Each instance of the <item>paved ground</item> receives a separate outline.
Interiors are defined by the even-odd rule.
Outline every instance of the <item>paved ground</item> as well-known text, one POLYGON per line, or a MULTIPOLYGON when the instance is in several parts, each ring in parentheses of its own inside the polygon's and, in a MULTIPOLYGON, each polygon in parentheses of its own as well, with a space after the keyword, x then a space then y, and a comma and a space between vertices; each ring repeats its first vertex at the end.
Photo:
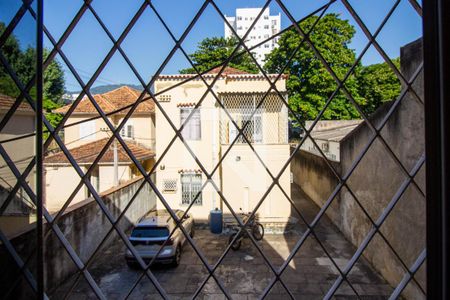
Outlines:
MULTIPOLYGON (((337 277, 339 273, 315 238, 309 236, 281 277, 296 299, 322 299, 337 277)), ((229 251, 216 273, 218 278, 235 299, 255 299, 259 297, 274 276, 270 268, 256 248, 249 240, 245 240, 240 251, 229 251)), ((103 252, 89 270, 105 295, 110 299, 122 299, 129 291, 140 275, 140 271, 128 268, 123 258, 124 246, 120 242, 103 252)), ((176 268, 164 266, 154 266, 152 271, 162 286, 173 299, 190 299, 208 274, 205 268, 190 245, 186 245, 183 250, 181 265, 176 268)), ((348 277, 352 285, 362 299, 387 299, 393 289, 362 259, 348 277)), ((291 230, 284 234, 266 234, 263 240, 259 243, 264 253, 275 267, 279 267, 285 260, 301 237, 307 227, 299 223, 291 230)), ((341 268, 345 266, 355 250, 343 237, 327 218, 319 223, 316 233, 326 250, 341 268)), ((197 230, 194 238, 197 246, 206 256, 210 264, 215 263, 223 252, 227 244, 228 235, 214 235, 205 230, 197 230)), ((161 298, 148 278, 144 277, 137 285, 131 297, 133 299, 157 299, 161 298)), ((297 187, 293 185, 293 199, 310 222, 319 209, 305 197, 297 187)), ((199 295, 199 299, 222 299, 226 298, 211 277, 199 295)), ((85 281, 80 281, 73 291, 72 299, 88 299, 96 298, 85 281)), ((335 295, 335 299, 359 299, 348 284, 343 284, 335 295)), ((277 283, 270 292, 268 299, 290 299, 281 283, 277 283)), ((51 298, 60 299, 70 286, 73 280, 69 280, 56 291, 51 298)))

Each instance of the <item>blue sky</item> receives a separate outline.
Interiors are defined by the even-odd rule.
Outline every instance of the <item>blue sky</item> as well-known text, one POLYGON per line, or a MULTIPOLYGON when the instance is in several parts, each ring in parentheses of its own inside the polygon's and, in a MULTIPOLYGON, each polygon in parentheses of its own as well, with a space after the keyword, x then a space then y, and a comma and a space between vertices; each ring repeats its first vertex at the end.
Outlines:
MULTIPOLYGON (((136 67, 145 81, 156 71, 174 45, 167 32, 151 10, 147 8, 143 15, 122 44, 122 47, 136 67)), ((82 78, 86 82, 113 45, 91 13, 87 11, 62 48, 82 78)), ((402 0, 392 18, 381 32, 377 40, 390 57, 398 57, 400 47, 422 36, 421 19, 406 0, 402 0)), ((116 39, 142 4, 142 0, 93 0, 92 5, 116 39)), ((155 6, 176 37, 180 36, 203 3, 203 0, 152 0, 155 6)), ((82 0, 45 0, 45 25, 56 40, 60 37, 81 5, 82 0)), ((203 38, 223 35, 224 28, 223 21, 211 5, 206 10, 182 45, 188 53, 192 53, 203 38)), ((371 31, 374 32, 393 4, 395 0, 351 0, 350 2, 371 31)), ((138 81, 117 51, 93 86, 115 83, 138 83, 138 81)), ((283 0, 286 6, 296 19, 300 19, 325 3, 327 0, 283 0)), ((237 7, 263 7, 265 0, 216 0, 217 4, 225 15, 234 15, 237 7)), ((23 47, 34 43, 34 21, 28 13, 14 33, 20 40, 23 47)), ((15 13, 21 1, 5 1, 1 0, 0 20, 7 23, 15 13)), ((181 53, 177 52, 162 73, 177 73, 179 69, 187 67, 188 63, 181 53)), ((358 29, 351 45, 358 55, 368 42, 362 31, 358 29)), ((339 0, 330 7, 329 12, 338 13, 356 27, 356 23, 339 0)), ((374 48, 370 48, 362 60, 364 65, 381 62, 382 59, 374 48)), ((81 89, 65 65, 66 73, 66 89, 72 91, 81 89)), ((274 1, 270 6, 271 14, 282 14, 282 28, 288 27, 291 23, 274 1)), ((44 44, 50 48, 50 43, 46 38, 44 44)))

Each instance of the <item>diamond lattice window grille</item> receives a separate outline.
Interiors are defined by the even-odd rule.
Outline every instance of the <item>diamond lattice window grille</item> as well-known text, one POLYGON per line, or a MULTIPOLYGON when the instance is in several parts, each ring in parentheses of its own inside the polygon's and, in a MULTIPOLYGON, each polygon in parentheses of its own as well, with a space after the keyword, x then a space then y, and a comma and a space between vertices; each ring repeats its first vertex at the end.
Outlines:
MULTIPOLYGON (((183 42, 207 7, 212 7, 227 24, 222 11, 215 1, 205 1, 192 21, 178 40, 174 36, 151 1, 144 1, 121 35, 116 39, 110 32, 92 6, 90 1, 85 1, 62 36, 56 41, 44 26, 44 33, 54 47, 43 64, 44 70, 56 55, 60 56, 83 89, 59 125, 54 129, 44 117, 44 125, 50 136, 43 145, 45 151, 54 140, 81 179, 80 183, 58 213, 53 217, 44 209, 43 215, 47 222, 46 237, 51 233, 56 235, 72 260, 97 296, 103 298, 103 293, 87 268, 94 260, 101 246, 112 232, 116 232, 128 249, 136 258, 144 270, 129 292, 130 296, 143 276, 148 277, 162 297, 167 298, 168 294, 162 287, 147 264, 141 259, 118 224, 136 197, 137 193, 131 198, 128 206, 115 218, 90 182, 89 177, 113 142, 117 141, 145 179, 139 189, 146 184, 150 186, 183 233, 207 270, 208 276, 197 289, 193 297, 199 295, 209 278, 213 278, 225 296, 232 297, 215 274, 231 247, 229 245, 214 266, 209 265, 204 255, 182 225, 181 220, 174 212, 164 195, 160 193, 151 175, 165 156, 165 151, 148 173, 119 134, 142 101, 153 101, 171 126, 175 134, 168 148, 179 139, 194 158, 206 178, 206 182, 197 185, 185 213, 186 215, 194 203, 201 200, 202 191, 208 183, 213 187, 238 223, 241 231, 247 230, 244 224, 212 178, 228 152, 222 158, 212 172, 207 172, 183 136, 182 130, 194 116, 195 109, 186 117, 184 123, 178 128, 158 102, 170 101, 170 97, 164 95, 164 91, 154 94, 150 87, 178 49, 182 52, 198 74, 194 77, 203 82, 222 110, 221 135, 222 141, 230 144, 229 150, 237 143, 247 143, 263 166, 264 161, 252 145, 263 140, 259 135, 264 131, 264 115, 271 111, 276 111, 277 120, 273 122, 275 128, 266 139, 280 143, 287 142, 287 113, 298 119, 297 115, 289 108, 285 95, 278 90, 275 84, 285 69, 274 79, 268 76, 251 53, 251 49, 244 44, 245 40, 266 7, 275 3, 293 24, 288 28, 296 30, 302 38, 302 42, 308 45, 336 82, 338 88, 329 98, 311 127, 305 130, 305 135, 279 172, 275 174, 266 169, 273 182, 251 212, 252 217, 275 186, 284 191, 278 180, 298 151, 306 138, 311 138, 310 133, 336 94, 342 92, 355 107, 373 133, 366 146, 346 173, 342 175, 329 163, 321 148, 313 141, 319 152, 340 182, 312 222, 306 222, 300 211, 296 211, 308 227, 282 266, 278 269, 273 266, 253 237, 249 235, 251 242, 269 266, 274 275, 273 279, 264 291, 263 297, 267 295, 275 284, 281 284, 290 297, 295 297, 280 277, 308 237, 313 235, 339 272, 339 276, 325 297, 330 299, 344 281, 360 297, 347 276, 375 234, 384 235, 378 229, 385 221, 409 185, 414 185, 421 194, 426 195, 414 179, 426 160, 423 155, 411 170, 406 169, 380 132, 407 93, 412 93, 420 104, 424 102, 412 86, 422 69, 422 64, 410 79, 404 77, 390 59, 376 39, 379 32, 401 1, 396 1, 376 32, 372 34, 347 0, 340 1, 355 20, 370 41, 344 77, 340 80, 306 33, 300 27, 282 0, 265 1, 264 6, 245 35, 241 38, 230 28, 239 40, 239 45, 228 59, 220 65, 221 69, 212 82, 205 79, 206 72, 199 72, 183 48, 183 42), (345 84, 364 54, 372 44, 403 83, 404 88, 381 123, 374 125, 364 113, 345 84), (321 242, 315 231, 316 226, 343 187, 347 189, 373 224, 372 229, 344 268, 338 266, 321 242), (374 142, 379 141, 407 177, 377 220, 372 219, 347 183, 351 175, 374 142), (87 262, 82 262, 58 226, 58 221, 77 193, 84 185, 88 188, 102 212, 111 223, 111 228, 87 262), (121 47, 122 42, 146 9, 154 12, 176 44, 152 79, 148 82, 142 78, 121 47), (121 123, 115 127, 107 117, 117 112, 105 114, 92 95, 89 90, 116 52, 122 56, 144 89, 134 104, 120 110, 127 111, 121 123), (70 127, 66 123, 85 95, 91 101, 99 116, 94 118, 103 120, 111 132, 111 137, 86 172, 82 170, 58 134, 63 129, 70 127), (62 46, 87 10, 92 13, 113 44, 113 46, 91 78, 85 83, 62 50, 62 46), (252 97, 251 101, 241 94, 223 98, 215 93, 212 87, 233 57, 247 53, 253 59, 270 86, 267 92, 256 99, 252 97)), ((25 180, 37 162, 33 159, 23 172, 19 171, 1 145, 0 152, 17 181, 0 209, 0 214, 4 213, 15 194, 23 189, 32 201, 36 203, 36 195, 25 180)), ((17 109, 21 101, 27 101, 35 111, 35 102, 30 96, 30 91, 36 81, 36 77, 25 83, 21 82, 4 55, 0 53, 1 64, 20 90, 20 94, 0 124, 2 130, 17 109)), ((37 290, 33 276, 28 269, 28 258, 24 263, 4 234, 0 232, 1 240, 32 287, 37 290)), ((408 271, 391 296, 397 298, 411 280, 416 282, 414 276, 427 257, 423 251, 411 267, 404 264, 408 271)), ((0 38, 1 47, 26 12, 37 18, 31 1, 25 1, 0 38)), ((418 14, 422 14, 420 5, 414 0, 408 1, 418 14)), ((312 14, 323 13, 336 1, 331 1, 312 14)), ((202 104, 203 96, 195 106, 196 110, 202 104)), ((76 279, 68 293, 72 291, 78 281, 76 279)), ((284 192, 287 201, 292 202, 289 195, 284 192)), ((385 237, 385 242, 395 252, 385 237)), ((280 33, 267 39, 276 38, 280 33)))
MULTIPOLYGON (((220 95, 223 105, 228 111, 234 121, 242 129, 244 124, 248 123, 244 130, 244 134, 250 142, 258 144, 280 144, 287 143, 287 110, 282 102, 274 93, 267 95, 262 105, 256 110, 257 103, 261 102, 263 95, 254 93, 250 94, 233 94, 220 95), (252 117, 253 110, 255 113, 252 117)), ((238 131, 226 114, 222 110, 220 125, 220 137, 221 143, 231 143, 237 135, 238 131)), ((241 144, 246 142, 242 136, 235 142, 241 144)))

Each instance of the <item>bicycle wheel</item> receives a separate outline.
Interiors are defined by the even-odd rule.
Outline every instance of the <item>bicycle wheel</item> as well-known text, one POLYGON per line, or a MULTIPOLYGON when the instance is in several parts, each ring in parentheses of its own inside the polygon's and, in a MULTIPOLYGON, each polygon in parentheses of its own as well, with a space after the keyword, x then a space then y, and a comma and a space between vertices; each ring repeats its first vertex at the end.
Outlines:
POLYGON ((264 229, 263 225, 257 222, 253 225, 252 230, 252 234, 254 238, 258 241, 262 240, 264 236, 264 229))
MULTIPOLYGON (((238 237, 231 246, 231 249, 235 251, 239 250, 241 246, 241 238, 238 237)), ((229 238, 229 242, 228 242, 229 244, 232 243, 233 239, 237 233, 232 234, 229 238)))

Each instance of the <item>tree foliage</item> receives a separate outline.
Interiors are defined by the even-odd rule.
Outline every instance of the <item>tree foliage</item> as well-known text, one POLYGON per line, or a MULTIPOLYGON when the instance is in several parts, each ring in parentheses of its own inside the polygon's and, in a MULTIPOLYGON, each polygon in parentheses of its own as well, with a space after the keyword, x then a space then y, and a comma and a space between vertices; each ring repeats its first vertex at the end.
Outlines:
MULTIPOLYGON (((304 41, 289 63, 289 59, 302 40, 301 36, 294 28, 282 34, 279 41, 279 47, 274 49, 266 58, 265 69, 270 73, 280 73, 286 64, 289 77, 287 81, 287 87, 289 95, 289 104, 293 111, 297 112, 303 119, 312 119, 317 116, 337 87, 336 82, 315 53, 312 47, 304 41)), ((354 51, 348 47, 355 33, 355 29, 345 20, 340 19, 337 14, 327 14, 315 25, 310 34, 310 39, 320 53, 341 80, 356 60, 354 51)), ((322 119, 351 119, 360 117, 357 110, 342 92, 338 92, 324 113, 322 119)), ((347 80, 345 85, 358 104, 365 105, 365 99, 358 94, 358 82, 353 74, 347 80)), ((314 16, 305 20, 299 24, 304 32, 309 32, 318 17, 314 16)))
MULTIPOLYGON (((43 73, 43 79, 44 83, 43 88, 43 107, 46 112, 46 116, 50 123, 55 127, 63 116, 51 113, 52 110, 63 105, 62 96, 64 93, 64 83, 65 85, 64 74, 61 65, 58 61, 53 59, 43 73)), ((10 35, 2 48, 2 52, 11 67, 17 75, 24 86, 34 75, 36 71, 36 49, 30 46, 23 50, 20 47, 19 41, 14 35, 10 35)), ((20 93, 19 89, 12 79, 5 68, 1 65, 0 70, 0 93, 13 97, 17 97, 20 93)), ((36 94, 36 89, 32 88, 29 92, 30 96, 34 99, 36 94)), ((0 35, 5 29, 5 25, 0 22, 0 35)), ((47 49, 44 49, 44 59, 48 56, 49 52, 47 49)))
MULTIPOLYGON (((199 72, 203 72, 222 64, 229 58, 237 46, 239 41, 235 38, 212 37, 214 38, 206 38, 198 44, 198 49, 193 53, 188 55, 199 72)), ((229 66, 234 68, 252 73, 258 73, 258 68, 248 53, 243 54, 233 58, 228 65, 229 66)), ((187 68, 180 70, 180 73, 185 74, 196 74, 194 68, 187 68)))
MULTIPOLYGON (((364 108, 364 113, 370 114, 383 104, 390 101, 395 100, 400 93, 401 89, 400 81, 387 63, 380 63, 362 67, 358 77, 359 94, 366 99, 367 104, 364 108)), ((394 65, 398 68, 400 67, 400 62, 399 57, 393 60, 394 65)))

